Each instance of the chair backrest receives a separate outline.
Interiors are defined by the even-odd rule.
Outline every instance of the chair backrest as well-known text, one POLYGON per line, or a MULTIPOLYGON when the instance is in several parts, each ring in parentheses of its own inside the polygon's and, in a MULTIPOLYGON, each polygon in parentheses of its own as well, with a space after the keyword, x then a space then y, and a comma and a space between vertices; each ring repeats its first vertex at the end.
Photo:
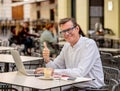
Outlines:
POLYGON ((105 84, 113 86, 113 85, 118 84, 118 82, 120 78, 120 70, 116 68, 111 67, 103 66, 104 78, 105 84))
POLYGON ((105 66, 112 66, 114 63, 113 59, 113 55, 110 53, 105 52, 101 52, 100 54, 101 56, 102 64, 105 66))
POLYGON ((117 56, 113 56, 114 61, 116 62, 115 65, 116 68, 120 69, 120 55, 115 55, 117 56))
MULTIPOLYGON (((118 81, 120 78, 120 73, 119 69, 114 68, 105 66, 103 66, 104 76, 104 78, 106 86, 102 86, 101 88, 85 88, 85 91, 120 91, 120 87, 119 89, 118 86, 115 85, 119 83, 118 81), (116 90, 117 89, 119 90, 116 90)), ((77 87, 78 90, 77 91, 81 88, 77 87)), ((74 91, 76 91, 75 89, 74 91)))
POLYGON ((0 83, 0 91, 18 91, 17 88, 12 87, 12 86, 13 85, 5 84, 0 83))
POLYGON ((19 91, 15 88, 11 88, 7 87, 8 88, 0 88, 0 91, 19 91))
POLYGON ((5 47, 9 46, 9 41, 7 40, 3 40, 1 44, 1 46, 7 46, 5 47))
POLYGON ((114 85, 119 83, 120 75, 120 70, 116 68, 105 66, 103 66, 104 78, 105 83, 108 90, 109 91, 111 91, 114 86, 114 85))
POLYGON ((113 55, 111 53, 105 52, 100 52, 101 56, 101 58, 105 59, 109 59, 113 58, 113 55))
POLYGON ((113 89, 112 87, 112 91, 120 91, 120 82, 118 85, 117 83, 114 87, 113 89))

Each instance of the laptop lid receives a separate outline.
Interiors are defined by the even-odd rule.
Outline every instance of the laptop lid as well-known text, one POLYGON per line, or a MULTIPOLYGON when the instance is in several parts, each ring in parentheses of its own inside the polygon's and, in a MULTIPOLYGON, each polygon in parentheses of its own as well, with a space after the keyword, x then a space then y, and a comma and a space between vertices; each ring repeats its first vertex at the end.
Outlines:
POLYGON ((20 72, 26 75, 34 75, 34 76, 39 74, 34 74, 34 71, 32 70, 26 70, 20 56, 19 52, 16 50, 11 50, 11 55, 12 55, 15 62, 17 68, 19 72, 20 72))

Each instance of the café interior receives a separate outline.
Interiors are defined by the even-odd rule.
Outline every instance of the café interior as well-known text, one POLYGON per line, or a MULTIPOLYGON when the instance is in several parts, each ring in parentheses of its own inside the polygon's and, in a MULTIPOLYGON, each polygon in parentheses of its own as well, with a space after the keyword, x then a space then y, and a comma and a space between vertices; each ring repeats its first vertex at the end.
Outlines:
MULTIPOLYGON (((55 49, 57 52, 53 55, 51 56, 51 60, 54 60, 60 53, 66 41, 65 40, 63 36, 61 35, 59 26, 58 25, 59 21, 63 18, 70 17, 75 18, 78 24, 79 24, 83 31, 86 37, 93 39, 96 43, 99 51, 102 64, 103 68, 104 78, 106 86, 100 88, 88 89, 85 91, 120 91, 120 25, 120 0, 0 0, 0 91, 53 91, 54 88, 56 89, 54 91, 62 91, 61 87, 65 85, 77 84, 74 82, 63 82, 59 80, 60 83, 58 83, 58 80, 53 83, 51 80, 45 81, 41 80, 40 82, 34 78, 29 78, 29 76, 25 76, 25 77, 20 74, 19 75, 13 72, 19 71, 15 64, 14 59, 12 58, 10 50, 17 50, 25 68, 26 69, 31 69, 33 70, 39 67, 45 67, 45 63, 42 54, 40 39, 40 37, 44 29, 45 24, 46 24, 51 21, 56 23, 56 28, 58 39, 57 43, 53 45, 55 49), (29 23, 29 29, 31 34, 36 34, 39 36, 35 37, 31 36, 32 41, 34 46, 30 49, 30 53, 24 51, 25 46, 23 45, 13 43, 14 38, 12 38, 13 32, 12 32, 18 24, 22 24, 25 22, 29 23), (28 85, 29 81, 30 81, 34 82, 28 85), (37 85, 33 85, 35 82, 37 85), (45 84, 49 86, 44 86, 45 84), (43 82, 43 85, 40 84, 43 82)), ((69 91, 79 91, 74 88, 71 90, 66 90, 69 91)))

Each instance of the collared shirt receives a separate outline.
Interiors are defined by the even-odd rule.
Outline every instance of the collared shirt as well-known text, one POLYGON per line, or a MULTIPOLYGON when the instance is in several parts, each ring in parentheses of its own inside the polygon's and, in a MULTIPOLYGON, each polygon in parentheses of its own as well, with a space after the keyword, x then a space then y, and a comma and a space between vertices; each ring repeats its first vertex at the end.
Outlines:
POLYGON ((103 72, 102 65, 99 52, 96 44, 94 40, 84 37, 81 36, 79 40, 73 47, 67 42, 64 46, 60 54, 54 61, 51 61, 47 64, 46 65, 47 67, 51 67, 55 69, 54 72, 58 74, 71 76, 74 77, 89 77, 95 79, 94 81, 87 82, 83 85, 85 86, 96 87, 100 87, 104 85, 104 77, 103 72))

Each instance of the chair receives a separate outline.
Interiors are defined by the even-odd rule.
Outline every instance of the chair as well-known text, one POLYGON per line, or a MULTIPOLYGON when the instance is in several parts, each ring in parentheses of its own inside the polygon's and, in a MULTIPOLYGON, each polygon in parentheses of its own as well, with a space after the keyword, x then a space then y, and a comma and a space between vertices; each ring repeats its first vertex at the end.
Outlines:
POLYGON ((112 87, 112 91, 120 91, 120 82, 118 85, 117 83, 114 87, 113 89, 112 87))
MULTIPOLYGON (((119 83, 120 76, 120 72, 119 69, 114 68, 106 66, 103 66, 104 78, 104 79, 106 86, 104 86, 100 88, 88 88, 90 87, 86 88, 83 88, 84 90, 89 91, 112 91, 112 87, 113 89, 115 85, 119 83)), ((78 88, 74 87, 74 89, 73 87, 74 91, 77 91, 81 89, 82 88, 76 87, 78 88)))
POLYGON ((113 56, 113 58, 116 63, 115 64, 115 68, 116 66, 119 70, 120 68, 120 55, 115 55, 117 56, 113 56))
POLYGON ((5 47, 9 46, 9 41, 7 40, 3 40, 1 44, 1 46, 7 46, 5 47))
POLYGON ((102 88, 95 89, 91 88, 93 89, 89 88, 88 87, 87 91, 111 91, 115 84, 118 84, 118 80, 120 79, 120 73, 119 69, 114 68, 106 66, 103 66, 104 78, 104 79, 106 86, 100 87, 102 88))
POLYGON ((19 91, 17 89, 13 88, 0 88, 0 91, 19 91))
POLYGON ((0 91, 19 91, 17 89, 12 87, 12 85, 0 83, 0 91))
MULTIPOLYGON (((9 45, 9 41, 7 40, 2 40, 1 42, 1 46, 8 47, 9 45)), ((8 50, 1 50, 0 53, 6 53, 4 54, 8 53, 9 55, 10 51, 8 50)))
POLYGON ((120 70, 116 68, 105 66, 103 66, 104 78, 106 84, 110 85, 114 85, 115 84, 110 82, 112 81, 115 82, 117 85, 119 83, 120 75, 120 70))
POLYGON ((113 65, 117 62, 113 59, 113 55, 110 53, 106 52, 102 52, 100 53, 101 59, 103 66, 106 66, 113 67, 113 65))

